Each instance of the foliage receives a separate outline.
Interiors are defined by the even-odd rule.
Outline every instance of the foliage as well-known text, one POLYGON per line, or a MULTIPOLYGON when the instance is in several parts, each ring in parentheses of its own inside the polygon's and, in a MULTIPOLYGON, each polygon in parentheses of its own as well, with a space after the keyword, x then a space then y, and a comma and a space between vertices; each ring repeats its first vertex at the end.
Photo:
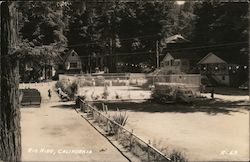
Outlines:
POLYGON ((181 151, 176 149, 172 149, 169 147, 162 144, 162 141, 153 141, 152 145, 165 155, 167 157, 171 159, 171 161, 176 162, 188 162, 188 160, 184 153, 181 151))
POLYGON ((183 153, 180 151, 176 150, 172 150, 172 151, 169 156, 171 160, 173 160, 175 162, 175 161, 182 162, 188 162, 188 160, 185 156, 184 153, 183 153))
POLYGON ((62 91, 67 94, 70 99, 74 100, 76 96, 74 95, 76 95, 78 90, 78 86, 77 82, 75 82, 71 83, 66 80, 61 80, 63 81, 57 81, 56 85, 55 85, 57 89, 60 88, 61 88, 62 91))
POLYGON ((105 87, 104 85, 104 90, 102 96, 103 99, 107 99, 107 98, 109 95, 109 93, 107 85, 105 87))
MULTIPOLYGON (((125 111, 123 114, 118 108, 115 114, 111 116, 112 121, 114 121, 122 126, 125 126, 127 122, 128 118, 128 116, 125 111)), ((111 132, 109 133, 112 133, 117 134, 119 130, 119 126, 113 123, 110 123, 111 132)))
POLYGON ((151 98, 152 96, 152 100, 158 102, 163 103, 167 103, 175 100, 176 92, 176 88, 169 86, 165 88, 163 89, 165 90, 161 89, 154 89, 151 98))
MULTIPOLYGON (((20 64, 24 65, 31 62, 33 63, 33 67, 32 73, 34 73, 27 77, 33 77, 33 74, 39 74, 33 79, 37 80, 42 74, 43 68, 48 65, 57 64, 60 59, 60 55, 64 53, 67 45, 67 39, 64 35, 65 30, 67 25, 67 18, 64 16, 63 11, 65 7, 62 5, 58 5, 63 2, 57 1, 52 2, 32 1, 19 1, 18 3, 17 1, 19 14, 18 15, 18 25, 20 40, 20 44, 18 45, 16 53, 18 54, 20 64)), ((25 68, 21 67, 20 71, 21 77, 28 73, 25 68)))
MULTIPOLYGON (((207 2, 195 1, 186 1, 185 5, 179 6, 173 1, 138 1, 130 3, 112 0, 107 3, 102 3, 85 1, 79 2, 74 1, 70 2, 19 2, 20 17, 19 22, 20 35, 23 43, 22 47, 24 55, 28 54, 33 57, 28 57, 23 61, 32 59, 34 61, 38 61, 36 53, 43 54, 40 64, 44 64, 49 60, 58 60, 63 55, 66 48, 74 49, 80 56, 88 59, 83 59, 83 72, 94 71, 97 66, 100 70, 104 70, 104 67, 108 67, 110 72, 116 72, 119 70, 122 72, 150 72, 155 67, 156 57, 155 59, 156 43, 157 39, 160 42, 159 47, 161 52, 167 45, 167 38, 176 34, 180 34, 185 38, 192 41, 196 45, 203 45, 208 43, 227 42, 238 42, 247 41, 248 37, 248 30, 247 3, 223 3, 216 0, 211 0, 207 2), (134 64, 135 65, 148 65, 141 68, 126 66, 115 69, 118 62, 134 64), (37 48, 46 46, 53 47, 47 52, 42 48, 37 48), (124 52, 125 55, 115 56, 124 52), (46 57, 56 54, 56 57, 46 57)), ((243 47, 239 45, 234 47, 220 49, 220 53, 226 55, 230 54, 230 57, 245 63, 247 55, 243 52, 239 52, 243 47)), ((202 53, 211 51, 211 47, 205 50, 197 51, 202 53)), ((218 48, 212 50, 218 51, 218 48)))
POLYGON ((248 34, 248 3, 241 2, 237 3, 229 2, 227 3, 219 2, 215 0, 212 0, 207 2, 199 3, 195 6, 194 13, 197 17, 192 35, 192 41, 199 45, 215 44, 222 43, 228 43, 247 42, 244 44, 232 45, 227 48, 207 48, 199 52, 205 53, 212 52, 210 51, 216 52, 217 55, 226 57, 228 60, 232 60, 241 64, 247 64, 247 54, 241 51, 245 48, 247 48, 248 34))
MULTIPOLYGON (((194 18, 193 13, 193 4, 188 2, 183 9, 179 8, 173 1, 162 1, 158 2, 144 1, 129 3, 118 1, 110 1, 110 3, 106 3, 72 2, 68 9, 65 12, 69 17, 69 27, 66 36, 68 40, 69 46, 72 46, 80 55, 92 58, 89 60, 87 59, 83 60, 85 65, 85 71, 87 71, 90 64, 92 65, 99 66, 101 70, 105 66, 110 68, 111 72, 116 72, 115 63, 118 62, 129 62, 135 64, 143 62, 150 65, 149 67, 155 64, 155 56, 147 53, 155 51, 155 40, 164 40, 164 38, 180 33, 186 35, 190 34, 192 26, 191 22, 194 18), (125 55, 121 57, 111 56, 117 53, 130 53, 132 52, 143 52, 139 55, 125 55), (99 56, 105 60, 99 65, 96 63, 99 56), (78 46, 74 45, 81 44, 78 46)), ((124 68, 122 69, 132 71, 137 70, 134 68, 124 68)), ((95 67, 91 66, 93 72, 95 67)), ((147 71, 150 69, 144 69, 147 71)))

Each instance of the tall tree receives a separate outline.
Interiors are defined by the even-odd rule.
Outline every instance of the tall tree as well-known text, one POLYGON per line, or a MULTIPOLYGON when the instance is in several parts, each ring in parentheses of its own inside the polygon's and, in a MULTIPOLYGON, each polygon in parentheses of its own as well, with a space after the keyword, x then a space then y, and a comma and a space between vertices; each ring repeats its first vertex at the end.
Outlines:
POLYGON ((66 31, 68 24, 68 17, 64 15, 64 10, 67 6, 66 2, 59 1, 55 2, 27 2, 21 1, 23 2, 19 2, 19 16, 20 14, 19 23, 20 34, 22 41, 20 44, 23 54, 19 61, 21 62, 20 67, 21 79, 30 81, 32 79, 36 80, 43 75, 41 75, 46 68, 51 66, 59 57, 63 53, 67 46, 67 39, 64 35, 66 31), (31 72, 36 75, 29 75, 25 68, 25 64, 28 62, 32 62, 34 67, 31 72))
POLYGON ((17 46, 18 39, 17 36, 17 17, 16 4, 13 2, 3 2, 1 5, 1 58, 1 97, 0 120, 0 159, 4 161, 21 161, 21 136, 20 119, 19 98, 18 87, 19 83, 18 63, 14 52, 17 46))

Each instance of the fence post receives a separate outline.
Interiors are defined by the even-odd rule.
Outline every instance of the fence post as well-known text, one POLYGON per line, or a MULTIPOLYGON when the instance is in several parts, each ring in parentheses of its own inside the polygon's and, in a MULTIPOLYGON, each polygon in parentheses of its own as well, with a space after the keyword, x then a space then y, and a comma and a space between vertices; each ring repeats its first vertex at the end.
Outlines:
POLYGON ((133 132, 133 128, 132 131, 130 134, 130 151, 132 151, 132 142, 133 132))
POLYGON ((120 127, 118 125, 117 132, 117 141, 119 138, 120 127))
POLYGON ((109 133, 108 130, 109 129, 108 126, 109 128, 108 124, 108 120, 107 118, 106 125, 106 129, 107 133, 109 133))
POLYGON ((147 145, 148 149, 147 147, 148 158, 148 162, 150 162, 150 145, 149 147, 150 143, 150 139, 149 142, 147 145))
POLYGON ((81 110, 85 113, 86 113, 85 102, 81 100, 82 105, 81 103, 82 107, 81 110))
POLYGON ((100 127, 100 112, 98 112, 98 124, 100 127))

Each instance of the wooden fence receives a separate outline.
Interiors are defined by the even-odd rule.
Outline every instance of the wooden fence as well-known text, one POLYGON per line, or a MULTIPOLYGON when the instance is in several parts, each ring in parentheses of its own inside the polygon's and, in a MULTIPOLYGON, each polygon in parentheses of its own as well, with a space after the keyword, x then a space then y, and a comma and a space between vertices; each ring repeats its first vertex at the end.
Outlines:
POLYGON ((99 111, 94 107, 90 105, 86 102, 82 100, 80 100, 80 107, 83 112, 87 113, 87 117, 91 118, 97 123, 100 128, 104 130, 107 134, 115 136, 117 141, 126 149, 136 156, 140 158, 143 162, 176 162, 179 160, 175 159, 171 159, 169 158, 153 146, 150 144, 150 140, 147 144, 144 140, 137 136, 132 132, 128 130, 121 125, 111 119, 104 114, 103 112, 99 111))

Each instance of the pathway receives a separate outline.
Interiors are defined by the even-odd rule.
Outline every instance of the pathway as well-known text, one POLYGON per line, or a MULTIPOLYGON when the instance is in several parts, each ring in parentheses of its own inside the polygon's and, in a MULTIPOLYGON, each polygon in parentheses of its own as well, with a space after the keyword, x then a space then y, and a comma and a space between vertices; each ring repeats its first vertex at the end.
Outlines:
MULTIPOLYGON (((47 84, 30 85, 31 88, 36 87, 41 92, 42 98, 42 103, 40 108, 33 107, 21 108, 22 145, 22 161, 66 161, 111 162, 124 162, 129 161, 121 155, 119 151, 115 148, 86 121, 75 111, 72 108, 73 102, 62 103, 64 102, 58 102, 58 98, 54 92, 50 101, 48 100, 47 93, 48 89, 54 85, 53 83, 47 84)), ((22 88, 23 85, 19 86, 22 88)))

